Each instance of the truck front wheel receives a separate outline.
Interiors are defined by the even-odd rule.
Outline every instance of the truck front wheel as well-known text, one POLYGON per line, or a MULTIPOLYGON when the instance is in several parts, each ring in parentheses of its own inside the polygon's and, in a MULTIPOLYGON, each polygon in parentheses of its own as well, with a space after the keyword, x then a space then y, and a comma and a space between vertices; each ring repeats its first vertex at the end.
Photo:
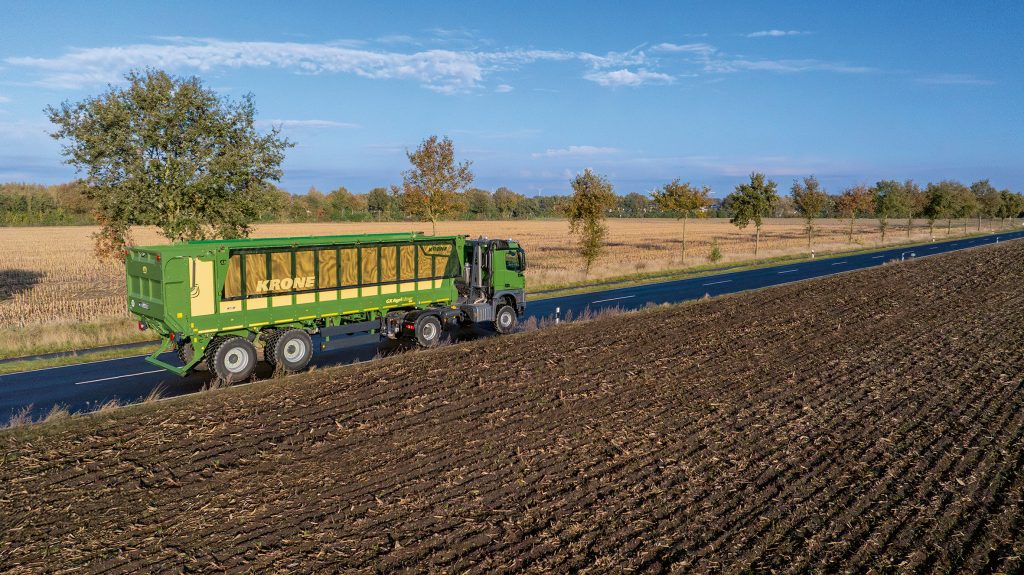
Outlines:
POLYGON ((502 334, 507 334, 514 331, 517 321, 517 315, 513 307, 509 305, 503 305, 497 309, 494 321, 494 328, 497 333, 502 334))
POLYGON ((435 315, 425 315, 418 318, 415 324, 415 337, 419 346, 426 348, 430 348, 436 346, 440 340, 442 330, 440 321, 435 315))
POLYGON ((233 382, 244 381, 250 377, 256 365, 256 349, 247 339, 236 336, 230 336, 221 338, 215 338, 207 348, 207 362, 217 377, 227 382, 233 382))

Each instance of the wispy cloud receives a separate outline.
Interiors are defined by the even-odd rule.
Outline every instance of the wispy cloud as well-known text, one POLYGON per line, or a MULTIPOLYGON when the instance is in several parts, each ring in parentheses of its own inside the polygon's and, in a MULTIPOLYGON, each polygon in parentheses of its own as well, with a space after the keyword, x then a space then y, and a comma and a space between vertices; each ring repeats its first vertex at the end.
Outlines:
POLYGON ((749 38, 778 37, 796 36, 812 34, 810 33, 812 32, 795 30, 787 30, 771 29, 769 30, 765 30, 753 32, 746 35, 749 38))
POLYGON ((34 84, 54 88, 69 89, 120 82, 124 73, 133 69, 155 67, 175 71, 209 71, 216 68, 278 68, 306 74, 347 73, 370 79, 404 79, 418 81, 425 88, 442 93, 455 93, 478 88, 487 73, 499 70, 511 70, 536 61, 576 61, 598 69, 644 62, 644 53, 636 51, 601 54, 555 50, 515 50, 487 51, 431 49, 407 53, 383 50, 371 50, 332 43, 263 42, 241 42, 212 39, 163 38, 166 43, 72 49, 57 57, 9 57, 4 60, 9 65, 33 70, 38 76, 34 84))
POLYGON ((584 78, 603 86, 639 86, 645 84, 671 84, 674 80, 673 76, 663 73, 641 70, 634 72, 627 69, 619 69, 619 70, 585 73, 584 78))
POLYGON ((536 158, 549 157, 581 157, 616 154, 620 152, 619 148, 609 147, 602 147, 586 145, 579 146, 575 145, 571 145, 565 148, 555 149, 548 149, 544 152, 533 153, 532 157, 536 158))
POLYGON ((969 74, 936 74, 938 75, 923 76, 916 79, 919 83, 938 85, 967 85, 982 86, 995 84, 994 81, 977 77, 969 74))
POLYGON ((706 43, 691 43, 685 44, 661 43, 650 48, 655 51, 674 53, 690 53, 704 55, 710 55, 719 51, 713 46, 706 43))
POLYGON ((732 55, 706 43, 693 43, 683 44, 661 43, 652 47, 652 51, 682 55, 690 55, 692 63, 696 65, 705 73, 718 74, 734 73, 741 71, 764 71, 782 73, 791 73, 815 71, 826 71, 840 73, 866 73, 876 70, 870 67, 849 65, 844 63, 823 61, 815 59, 754 59, 732 55))
POLYGON ((331 129, 341 129, 358 128, 358 124, 328 120, 316 119, 272 119, 257 121, 257 124, 264 126, 279 126, 285 128, 331 129))
POLYGON ((9 103, 12 101, 10 98, 0 94, 0 104, 9 103))
POLYGON ((512 92, 514 89, 512 85, 506 84, 500 84, 495 88, 495 92, 500 93, 505 93, 512 92))

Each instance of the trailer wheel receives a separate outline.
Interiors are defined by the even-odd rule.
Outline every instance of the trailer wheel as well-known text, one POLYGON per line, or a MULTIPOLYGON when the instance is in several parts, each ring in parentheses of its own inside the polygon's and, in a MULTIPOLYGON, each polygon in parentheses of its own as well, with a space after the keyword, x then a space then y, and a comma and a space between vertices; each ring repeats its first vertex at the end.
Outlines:
MULTIPOLYGON (((191 362, 194 355, 194 348, 191 342, 186 343, 178 346, 176 353, 179 359, 186 365, 191 362)), ((191 368, 196 371, 208 371, 209 369, 205 358, 191 368)))
POLYGON ((281 335, 283 330, 272 329, 264 331, 261 335, 261 338, 264 348, 263 358, 272 367, 276 367, 277 362, 274 351, 278 339, 281 335))
POLYGON ((227 382, 244 381, 250 377, 256 365, 256 349, 247 339, 236 336, 231 336, 220 338, 215 338, 207 348, 207 362, 217 377, 227 382))
POLYGON ((265 357, 273 357, 273 366, 279 366, 286 371, 291 372, 301 371, 308 365, 312 357, 313 349, 310 336, 306 331, 299 329, 288 329, 280 331, 268 341, 268 345, 272 342, 272 347, 265 348, 265 357))
POLYGON ((513 307, 509 305, 503 305, 497 310, 493 324, 495 331, 500 334, 507 334, 514 331, 517 323, 517 315, 513 307))
POLYGON ((419 346, 426 348, 435 347, 440 340, 442 330, 441 323, 437 317, 433 315, 423 315, 418 318, 415 324, 415 337, 419 346))

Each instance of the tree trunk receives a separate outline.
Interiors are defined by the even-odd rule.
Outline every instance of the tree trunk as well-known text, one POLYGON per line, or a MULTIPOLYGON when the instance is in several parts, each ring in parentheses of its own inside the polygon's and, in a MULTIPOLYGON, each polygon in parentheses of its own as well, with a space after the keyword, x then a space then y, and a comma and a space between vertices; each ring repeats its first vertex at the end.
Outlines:
POLYGON ((913 219, 914 218, 910 217, 908 219, 907 238, 910 239, 912 235, 912 229, 913 219))
POLYGON ((881 235, 881 243, 884 244, 885 240, 886 233, 887 227, 887 220, 883 219, 879 219, 879 223, 881 235))
POLYGON ((754 258, 757 259, 758 257, 759 238, 760 232, 760 226, 758 225, 759 226, 755 226, 756 230, 755 235, 755 245, 754 258))
POLYGON ((433 218, 431 218, 432 230, 432 235, 434 236, 438 235, 436 233, 436 220, 433 218))
POLYGON ((685 216, 681 219, 683 220, 682 227, 682 265, 685 266, 686 250, 686 226, 688 218, 685 216))
POLYGON ((951 235, 951 218, 949 219, 947 219, 947 236, 951 235))
POLYGON ((813 220, 809 219, 807 222, 808 247, 808 251, 813 253, 812 244, 813 224, 813 220))
POLYGON ((848 243, 853 243, 853 239, 854 227, 855 218, 851 217, 850 220, 850 225, 849 232, 848 243))
POLYGON ((977 227, 977 231, 981 232, 982 220, 982 216, 979 211, 978 218, 977 227))

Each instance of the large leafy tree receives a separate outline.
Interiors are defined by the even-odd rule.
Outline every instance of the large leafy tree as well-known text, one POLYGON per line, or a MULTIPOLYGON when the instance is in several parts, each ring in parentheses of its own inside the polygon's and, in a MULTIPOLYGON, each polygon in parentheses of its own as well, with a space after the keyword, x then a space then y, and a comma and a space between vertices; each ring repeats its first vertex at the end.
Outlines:
POLYGON ((913 218, 923 215, 928 202, 927 196, 916 183, 908 179, 903 184, 902 189, 905 200, 904 202, 905 214, 907 218, 907 239, 911 238, 913 229, 913 218))
POLYGON ((959 183, 947 180, 936 183, 928 183, 925 191, 928 201, 924 211, 924 216, 928 219, 929 225, 930 236, 934 241, 934 227, 937 220, 945 218, 951 218, 956 209, 956 192, 957 186, 963 187, 959 183))
POLYGON ((588 275, 593 264, 603 251, 607 229, 604 222, 608 211, 616 206, 616 198, 611 183, 605 178, 594 173, 588 167, 583 174, 578 174, 571 182, 573 194, 565 208, 565 212, 570 224, 570 232, 578 237, 579 252, 584 261, 584 271, 588 275))
POLYGON ((662 211, 673 215, 682 221, 682 259, 685 264, 686 250, 686 223, 689 218, 699 218, 707 216, 707 208, 711 205, 712 201, 709 196, 711 190, 706 186, 698 188, 687 182, 681 184, 679 178, 653 192, 652 196, 655 203, 662 211))
POLYGON ((725 199, 733 215, 730 221, 740 229, 744 229, 752 222, 755 227, 755 241, 754 258, 758 257, 759 239, 764 217, 769 216, 779 200, 776 182, 766 178, 765 174, 755 172, 750 175, 750 182, 738 185, 733 193, 725 199))
POLYGON ((423 140, 416 150, 406 154, 413 168, 403 172, 403 184, 401 189, 393 187, 394 193, 400 198, 402 209, 407 213, 423 221, 429 221, 432 226, 432 234, 436 236, 436 224, 439 219, 455 214, 464 207, 461 195, 473 182, 474 176, 470 168, 471 162, 455 163, 454 145, 447 136, 440 140, 435 134, 423 140))
POLYGON ((812 241, 814 230, 814 220, 822 215, 829 204, 829 198, 827 194, 821 187, 817 179, 813 175, 803 179, 803 182, 794 181, 791 191, 791 195, 795 209, 805 219, 805 230, 807 234, 808 250, 812 251, 812 241))
POLYGON ((75 103, 66 102, 46 110, 56 130, 50 135, 64 142, 62 155, 82 176, 86 197, 95 202, 96 217, 102 228, 97 235, 97 254, 106 257, 123 257, 125 247, 131 243, 131 226, 154 225, 171 241, 217 237, 241 237, 249 234, 251 222, 260 218, 271 182, 280 180, 284 150, 292 145, 274 129, 262 135, 254 127, 255 106, 251 93, 234 102, 221 97, 195 77, 179 78, 158 70, 128 73, 126 87, 111 87, 106 93, 75 103))

